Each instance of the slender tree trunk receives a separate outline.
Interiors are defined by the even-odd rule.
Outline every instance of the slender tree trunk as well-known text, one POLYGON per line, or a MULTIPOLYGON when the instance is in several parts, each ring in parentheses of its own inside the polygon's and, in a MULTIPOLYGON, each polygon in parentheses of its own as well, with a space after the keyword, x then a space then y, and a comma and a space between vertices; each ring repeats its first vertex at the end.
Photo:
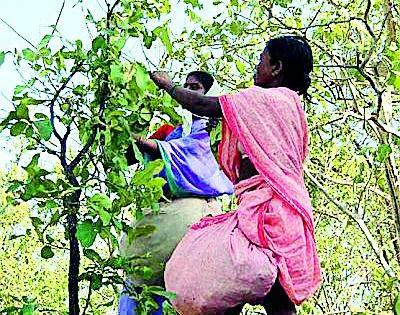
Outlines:
POLYGON ((69 315, 79 315, 79 280, 78 282, 80 259, 79 244, 76 236, 77 224, 77 218, 76 214, 69 214, 67 217, 68 231, 69 237, 70 257, 70 261, 68 279, 69 303, 69 315))

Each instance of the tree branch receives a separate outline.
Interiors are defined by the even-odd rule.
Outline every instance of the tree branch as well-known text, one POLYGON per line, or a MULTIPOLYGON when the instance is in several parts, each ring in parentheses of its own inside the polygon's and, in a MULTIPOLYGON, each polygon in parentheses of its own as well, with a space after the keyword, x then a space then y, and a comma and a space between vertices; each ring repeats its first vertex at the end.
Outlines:
POLYGON ((307 168, 304 168, 304 171, 308 178, 316 185, 318 189, 320 189, 327 198, 330 201, 342 212, 351 218, 360 228, 366 237, 370 245, 379 261, 388 276, 395 277, 395 274, 384 256, 382 251, 377 242, 369 230, 363 219, 359 218, 356 214, 349 210, 346 205, 342 204, 342 203, 334 198, 328 193, 320 182, 311 174, 307 168))

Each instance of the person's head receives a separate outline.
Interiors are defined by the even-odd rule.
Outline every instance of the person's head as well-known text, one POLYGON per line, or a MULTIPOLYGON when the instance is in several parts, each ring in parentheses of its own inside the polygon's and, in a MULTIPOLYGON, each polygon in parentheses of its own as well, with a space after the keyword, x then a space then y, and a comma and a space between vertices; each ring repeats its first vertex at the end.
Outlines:
POLYGON ((255 85, 262 87, 278 87, 282 86, 292 89, 300 94, 304 94, 310 85, 311 81, 309 74, 313 68, 313 58, 311 48, 304 38, 297 36, 284 36, 271 39, 268 41, 265 48, 260 57, 260 61, 256 69, 254 80, 255 85))
POLYGON ((193 71, 188 74, 185 82, 184 87, 202 94, 206 94, 209 91, 213 84, 214 80, 212 76, 208 73, 203 71, 193 71))

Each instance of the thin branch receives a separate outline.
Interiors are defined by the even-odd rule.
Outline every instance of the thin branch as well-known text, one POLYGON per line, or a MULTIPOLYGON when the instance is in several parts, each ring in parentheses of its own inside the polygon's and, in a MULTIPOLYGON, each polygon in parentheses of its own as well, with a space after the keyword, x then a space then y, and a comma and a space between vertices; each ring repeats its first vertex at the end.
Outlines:
POLYGON ((10 25, 4 20, 1 17, 0 19, 6 26, 7 26, 22 39, 26 42, 32 47, 36 49, 35 45, 34 45, 27 39, 17 31, 10 25))
POLYGON ((88 295, 87 296, 86 301, 82 315, 85 315, 88 308, 90 304, 90 300, 92 292, 92 278, 89 283, 88 295))
POLYGON ((391 277, 395 277, 395 274, 384 256, 382 251, 377 242, 369 230, 363 219, 360 218, 354 213, 347 208, 347 205, 342 204, 342 203, 334 198, 327 192, 323 186, 310 172, 307 168, 304 168, 304 171, 308 178, 316 185, 318 189, 320 189, 327 198, 330 201, 341 211, 347 215, 358 225, 366 237, 370 245, 386 273, 391 277))
POLYGON ((60 142, 60 144, 63 140, 59 133, 58 132, 55 127, 55 118, 54 107, 55 103, 59 96, 61 92, 65 89, 67 85, 75 74, 79 71, 80 67, 83 65, 83 61, 81 61, 70 74, 60 88, 55 93, 53 98, 50 102, 49 107, 50 105, 50 116, 51 114, 50 120, 53 130, 54 133, 56 137, 60 142))
POLYGON ((65 0, 64 0, 62 6, 60 10, 55 24, 54 25, 53 30, 51 34, 52 35, 54 35, 55 31, 57 27, 62 13, 65 5, 65 0))
MULTIPOLYGON (((109 9, 107 13, 107 20, 109 20, 110 19, 112 15, 114 10, 120 2, 122 0, 116 0, 114 4, 109 9)), ((109 7, 109 5, 107 2, 107 6, 109 7)))

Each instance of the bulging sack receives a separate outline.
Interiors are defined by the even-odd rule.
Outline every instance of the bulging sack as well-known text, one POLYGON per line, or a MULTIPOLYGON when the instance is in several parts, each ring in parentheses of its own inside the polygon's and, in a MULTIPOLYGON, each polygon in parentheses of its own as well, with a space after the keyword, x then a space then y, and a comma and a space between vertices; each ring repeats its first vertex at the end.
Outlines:
POLYGON ((164 268, 166 263, 171 256, 177 245, 191 226, 199 221, 203 217, 221 214, 221 205, 215 199, 208 199, 191 197, 176 199, 169 203, 161 203, 159 212, 155 215, 151 210, 145 211, 145 216, 142 220, 133 222, 132 226, 152 225, 156 227, 155 231, 149 235, 136 238, 130 245, 125 234, 120 242, 120 255, 126 258, 130 258, 144 255, 150 252, 152 257, 143 263, 152 269, 153 273, 152 279, 144 280, 134 275, 128 275, 129 279, 136 285, 144 284, 151 285, 162 285, 164 268))

